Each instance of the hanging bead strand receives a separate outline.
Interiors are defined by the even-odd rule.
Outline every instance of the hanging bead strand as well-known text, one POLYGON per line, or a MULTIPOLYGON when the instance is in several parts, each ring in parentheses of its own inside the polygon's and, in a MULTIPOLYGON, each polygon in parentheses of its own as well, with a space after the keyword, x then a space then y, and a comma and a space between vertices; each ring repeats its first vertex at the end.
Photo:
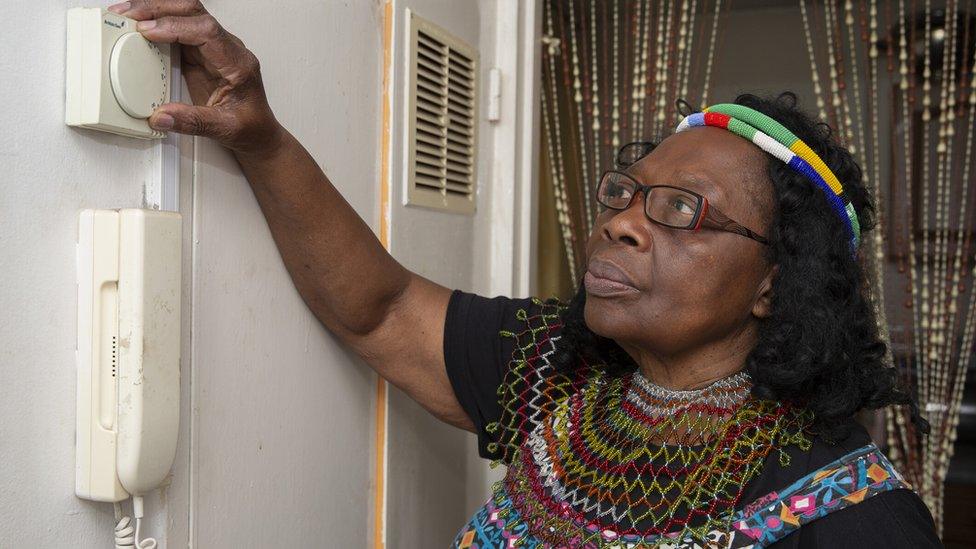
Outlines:
POLYGON ((670 50, 669 43, 672 16, 671 12, 675 10, 675 0, 664 0, 664 16, 663 20, 664 28, 658 39, 658 44, 660 48, 657 64, 658 75, 657 80, 658 84, 656 94, 655 116, 653 130, 653 135, 661 135, 665 119, 665 110, 669 72, 668 67, 670 50))
POLYGON ((571 282, 575 290, 577 282, 573 230, 568 199, 560 138, 557 83, 554 56, 561 55, 560 41, 554 35, 551 2, 545 2, 546 45, 544 49, 544 72, 549 75, 549 94, 542 93, 543 109, 542 108, 544 130, 547 136, 550 169, 558 218, 566 251, 571 282))
MULTIPOLYGON (((682 1, 678 30, 678 35, 676 43, 677 52, 675 58, 674 95, 675 99, 681 96, 681 87, 684 75, 683 72, 686 54, 688 51, 686 41, 689 34, 688 26, 689 22, 689 16, 688 12, 691 4, 689 0, 682 1)), ((673 121, 668 124, 676 124, 681 121, 682 116, 677 112, 672 111, 671 116, 673 121)), ((669 107, 674 103, 668 103, 669 107)))
MULTIPOLYGON (((921 378, 921 360, 919 354, 921 343, 921 332, 919 328, 921 320, 920 293, 918 289, 918 267, 916 258, 915 233, 915 226, 918 221, 913 214, 913 194, 912 133, 913 121, 911 110, 914 89, 911 83, 913 74, 910 70, 909 25, 905 10, 905 0, 899 0, 899 86, 901 94, 903 147, 901 157, 904 163, 903 169, 905 188, 905 212, 908 220, 907 229, 910 301, 913 321, 911 332, 913 342, 912 347, 915 363, 907 365, 915 372, 915 385, 920 388, 921 378)), ((894 454, 903 464, 918 470, 923 459, 913 456, 914 450, 905 415, 901 409, 895 412, 898 431, 903 442, 902 455, 894 454)), ((922 475, 918 475, 915 479, 917 486, 921 486, 922 475)))
MULTIPOLYGON (((585 136, 586 132, 583 117, 583 103, 582 84, 580 78, 580 58, 578 54, 576 31, 577 27, 574 6, 577 0, 568 0, 569 14, 569 27, 568 31, 572 55, 573 95, 577 124, 579 145, 578 155, 581 163, 581 174, 589 174, 589 152, 586 147, 585 136)), ((585 221, 588 232, 593 226, 593 208, 590 193, 590 186, 584 182, 581 186, 583 190, 583 204, 581 208, 585 213, 585 221)))
MULTIPOLYGON (((693 31, 695 23, 697 11, 697 0, 692 0, 689 10, 687 35, 685 39, 685 64, 682 73, 682 80, 681 89, 679 97, 686 100, 688 99, 689 85, 691 78, 691 67, 693 35, 693 31)), ((676 113, 676 116, 682 117, 681 113, 676 113)))
MULTIPOLYGON (((580 108, 583 127, 580 131, 580 144, 585 147, 593 162, 589 171, 580 172, 584 182, 594 181, 601 162, 599 149, 593 141, 592 130, 593 121, 592 98, 593 80, 595 76, 592 72, 591 46, 589 42, 587 14, 588 10, 585 5, 580 5, 578 24, 579 30, 579 47, 582 101, 580 108)), ((585 4, 586 0, 580 0, 585 4)))
MULTIPOLYGON (((870 69, 869 84, 870 121, 872 154, 871 155, 875 203, 884 204, 888 197, 882 198, 880 151, 880 132, 878 80, 879 76, 878 25, 877 0, 870 0, 869 11, 869 38, 868 53, 870 69)), ((884 239, 885 231, 875 230, 874 240, 875 244, 874 262, 876 306, 876 317, 882 340, 886 342, 885 363, 890 367, 894 367, 894 362, 887 313, 885 289, 885 258, 887 250, 884 239)), ((876 224, 878 228, 887 226, 883 207, 879 207, 876 212, 876 224)))
MULTIPOLYGON (((943 442, 938 449, 936 484, 940 517, 943 513, 943 489, 948 469, 954 432, 950 422, 950 403, 954 401, 952 393, 956 388, 952 385, 960 376, 950 374, 954 348, 950 336, 955 315, 955 299, 953 295, 958 296, 958 277, 956 272, 951 279, 948 273, 948 248, 950 217, 949 200, 952 193, 952 176, 955 109, 957 22, 955 15, 957 7, 955 0, 950 0, 946 6, 945 30, 948 47, 944 49, 939 138, 937 153, 942 156, 940 167, 942 202, 943 232, 941 236, 939 290, 939 332, 937 344, 941 347, 939 363, 938 397, 945 408, 940 412, 943 428, 943 442), (945 287, 948 280, 953 280, 952 288, 947 291, 945 287)), ((961 236, 963 218, 959 217, 959 230, 956 234, 961 236)), ((961 185, 968 187, 964 180, 961 185)))
POLYGON ((655 1, 647 0, 641 0, 646 12, 641 29, 641 33, 644 38, 641 52, 639 84, 640 93, 637 117, 637 128, 641 139, 651 138, 647 135, 648 129, 645 123, 649 107, 648 98, 652 95, 651 90, 653 83, 648 66, 651 48, 650 43, 655 1))
MULTIPOLYGON (((600 120, 600 91, 599 57, 597 35, 597 28, 596 7, 598 0, 590 0, 590 14, 589 18, 590 38, 591 79, 592 121, 592 145, 595 155, 595 159, 601 160, 600 164, 604 163, 601 152, 603 148, 600 136, 601 125, 600 120)), ((593 180, 599 177, 600 166, 594 165, 593 180)))
POLYGON ((612 139, 611 143, 614 151, 618 150, 621 144, 620 139, 620 89, 619 63, 620 57, 619 42, 620 30, 618 1, 612 1, 612 20, 611 35, 613 38, 613 53, 612 57, 613 61, 612 80, 612 103, 613 107, 612 114, 612 139))
POLYGON ((820 120, 824 121, 828 120, 816 60, 814 45, 810 27, 810 23, 806 7, 806 0, 799 0, 799 4, 806 42, 807 50, 811 66, 811 72, 813 87, 820 120))
MULTIPOLYGON (((933 404, 930 379, 931 365, 930 345, 931 313, 931 298, 929 273, 931 265, 931 257, 929 253, 929 225, 928 221, 930 204, 929 191, 930 183, 930 154, 929 123, 931 116, 930 106, 931 76, 931 15, 930 0, 925 0, 924 11, 925 26, 924 37, 924 58, 922 96, 922 165, 921 169, 922 193, 921 223, 922 235, 922 275, 921 286, 922 320, 921 327, 923 347, 918 350, 921 368, 921 393, 920 404, 932 420, 933 404)), ((931 442, 934 437, 926 437, 924 442, 923 469, 930 472, 933 468, 933 459, 934 447, 931 442)), ((932 481, 931 476, 926 474, 923 478, 922 492, 927 504, 934 508, 932 481)))
POLYGON ((848 87, 846 81, 846 72, 844 62, 843 31, 839 21, 839 6, 829 1, 829 23, 832 29, 833 38, 831 38, 834 57, 835 75, 838 92, 836 99, 839 107, 838 115, 838 127, 842 137, 841 141, 854 156, 858 154, 853 134, 853 121, 850 112, 850 105, 851 101, 848 97, 848 87))
MULTIPOLYGON (((846 73, 850 75, 851 87, 853 94, 850 102, 854 105, 853 119, 856 123, 848 122, 848 128, 853 132, 853 128, 857 128, 856 136, 857 148, 852 147, 850 151, 852 155, 861 160, 864 183, 869 186, 873 176, 869 168, 864 133, 865 121, 862 110, 862 96, 860 92, 859 75, 857 59, 857 51, 854 33, 854 23, 853 4, 852 0, 845 0, 844 4, 845 10, 845 27, 847 31, 850 65, 850 70, 846 73)), ((852 121, 852 117, 848 106, 847 117, 848 121, 852 121)), ((875 196, 876 201, 881 197, 875 196)))
POLYGON ((641 109, 642 73, 642 58, 641 53, 644 49, 644 42, 646 37, 641 33, 645 16, 645 2, 638 0, 635 5, 636 19, 634 27, 634 50, 632 58, 631 93, 631 104, 630 108, 631 128, 632 134, 631 141, 640 139, 639 118, 639 113, 641 109))
MULTIPOLYGON (((947 16, 941 32, 944 42, 948 47, 944 49, 941 75, 940 90, 936 173, 936 234, 933 314, 934 324, 932 331, 933 363, 935 378, 933 397, 939 404, 939 418, 942 425, 946 426, 945 404, 948 400, 948 368, 951 351, 951 346, 947 345, 946 330, 946 284, 948 255, 947 251, 950 222, 948 208, 948 201, 951 191, 949 184, 949 177, 951 169, 951 121, 954 117, 949 108, 949 96, 954 93, 953 65, 952 61, 955 53, 954 24, 948 14, 954 12, 953 1, 949 0, 946 7, 947 16)), ((938 453, 936 469, 941 470, 942 449, 938 453)))
POLYGON ((710 34, 708 53, 702 90, 700 107, 705 108, 708 104, 708 98, 710 91, 710 81, 716 45, 716 39, 719 19, 721 11, 721 0, 715 0, 715 6, 713 15, 711 35, 710 34))

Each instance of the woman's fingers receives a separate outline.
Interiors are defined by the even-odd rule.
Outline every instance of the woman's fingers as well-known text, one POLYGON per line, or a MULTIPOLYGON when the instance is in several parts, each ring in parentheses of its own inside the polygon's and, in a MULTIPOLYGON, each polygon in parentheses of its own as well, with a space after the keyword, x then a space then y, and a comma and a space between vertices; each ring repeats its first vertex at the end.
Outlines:
POLYGON ((166 43, 178 43, 196 47, 203 65, 217 76, 218 75, 233 85, 241 83, 258 69, 256 59, 239 40, 223 29, 210 14, 193 16, 165 16, 155 20, 140 21, 136 27, 148 41, 166 43))
POLYGON ((187 16, 198 15, 207 13, 199 0, 132 0, 111 6, 107 10, 137 20, 157 19, 166 16, 187 16))
POLYGON ((214 18, 208 14, 192 16, 165 16, 155 19, 139 21, 135 27, 147 39, 154 42, 171 43, 178 43, 193 46, 202 46, 222 39, 223 30, 214 18))
POLYGON ((236 133, 238 121, 233 115, 221 109, 207 106, 193 106, 180 103, 167 103, 156 109, 149 119, 149 124, 152 128, 167 131, 174 131, 185 134, 208 137, 221 141, 236 133))
POLYGON ((182 50, 183 72, 194 105, 168 103, 157 108, 148 120, 151 128, 212 138, 236 152, 262 151, 274 146, 281 134, 281 128, 267 102, 260 76, 259 60, 245 47, 242 41, 225 30, 203 7, 198 0, 131 0, 108 8, 113 12, 137 20, 136 29, 148 40, 159 43, 179 43, 185 46, 182 50))

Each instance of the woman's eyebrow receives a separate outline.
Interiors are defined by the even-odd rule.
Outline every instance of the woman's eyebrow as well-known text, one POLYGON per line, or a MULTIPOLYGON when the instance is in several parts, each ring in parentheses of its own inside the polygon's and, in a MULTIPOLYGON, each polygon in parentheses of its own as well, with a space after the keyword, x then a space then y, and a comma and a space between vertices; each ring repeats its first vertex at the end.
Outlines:
POLYGON ((675 181, 678 185, 689 184, 693 184, 689 188, 708 198, 710 202, 718 203, 723 201, 726 197, 725 193, 721 187, 713 182, 711 179, 695 173, 684 171, 675 172, 675 181))
MULTIPOLYGON (((722 202, 725 198, 725 194, 722 189, 708 178, 692 172, 681 170, 677 171, 669 179, 662 181, 652 181, 643 173, 635 168, 636 163, 621 171, 643 185, 664 184, 668 184, 680 186, 689 183, 694 185, 688 189, 695 191, 709 199, 709 202, 716 203, 722 202)), ((648 173, 653 174, 658 172, 652 170, 648 173)))
POLYGON ((711 189, 717 187, 710 179, 699 174, 682 170, 675 172, 675 180, 677 181, 695 183, 702 187, 711 189))

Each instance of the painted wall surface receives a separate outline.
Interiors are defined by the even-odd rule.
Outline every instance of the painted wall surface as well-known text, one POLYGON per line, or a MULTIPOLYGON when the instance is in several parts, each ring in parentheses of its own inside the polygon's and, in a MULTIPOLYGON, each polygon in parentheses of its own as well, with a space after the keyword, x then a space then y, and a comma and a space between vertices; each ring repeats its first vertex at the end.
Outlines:
MULTIPOLYGON (((193 404, 191 431, 190 494, 195 546, 202 547, 364 547, 370 528, 375 373, 345 350, 314 318, 292 285, 250 188, 230 155, 210 141, 198 140, 194 161, 193 404)), ((380 6, 369 2, 246 2, 207 2, 210 11, 260 58, 267 94, 278 119, 306 146, 347 200, 375 231, 378 218, 382 25, 380 6)))

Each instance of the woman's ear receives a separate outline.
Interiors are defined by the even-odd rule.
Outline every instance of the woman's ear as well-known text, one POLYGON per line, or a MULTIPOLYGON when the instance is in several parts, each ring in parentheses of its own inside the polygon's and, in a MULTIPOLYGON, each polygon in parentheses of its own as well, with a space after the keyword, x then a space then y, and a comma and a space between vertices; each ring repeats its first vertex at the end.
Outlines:
POLYGON ((752 314, 759 318, 767 318, 771 313, 771 302, 773 295, 773 284, 778 273, 779 268, 778 264, 774 264, 770 269, 766 276, 759 285, 757 297, 752 310, 752 314))

